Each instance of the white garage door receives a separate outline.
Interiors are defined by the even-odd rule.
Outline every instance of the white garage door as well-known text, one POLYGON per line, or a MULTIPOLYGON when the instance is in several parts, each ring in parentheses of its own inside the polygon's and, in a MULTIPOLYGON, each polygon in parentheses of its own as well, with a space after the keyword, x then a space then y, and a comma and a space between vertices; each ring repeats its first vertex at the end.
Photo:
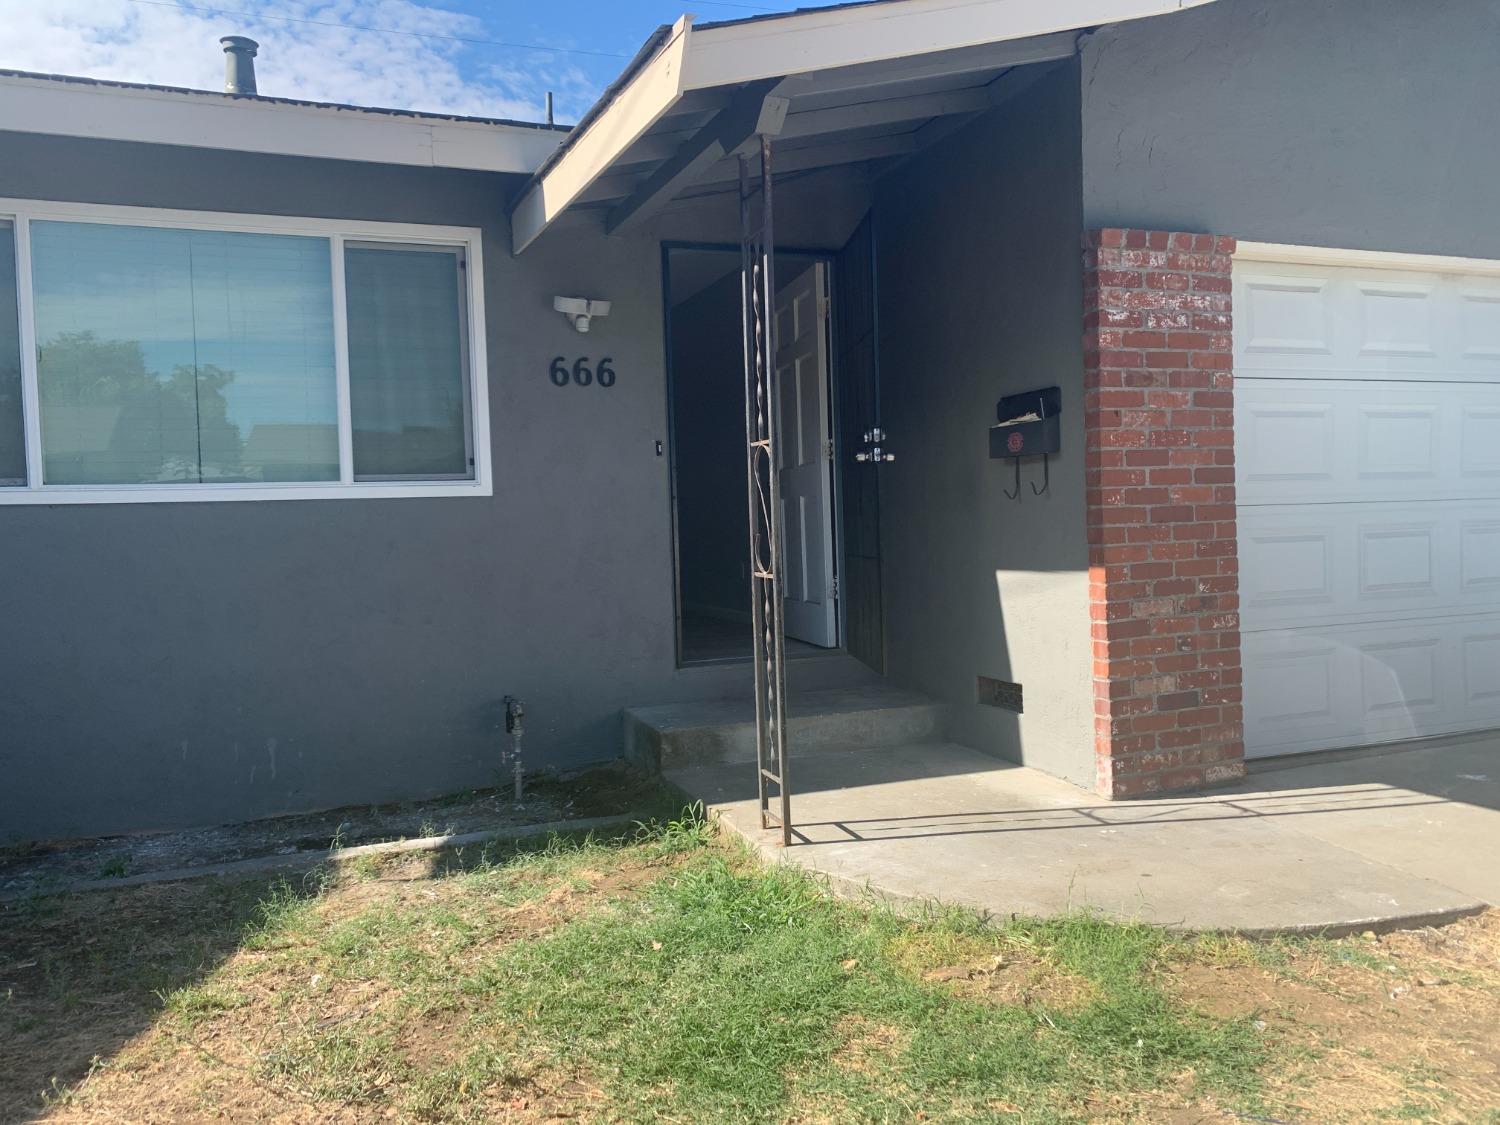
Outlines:
POLYGON ((1283 754, 1500 726, 1500 263, 1245 246, 1234 265, 1237 484, 1247 754, 1283 754))

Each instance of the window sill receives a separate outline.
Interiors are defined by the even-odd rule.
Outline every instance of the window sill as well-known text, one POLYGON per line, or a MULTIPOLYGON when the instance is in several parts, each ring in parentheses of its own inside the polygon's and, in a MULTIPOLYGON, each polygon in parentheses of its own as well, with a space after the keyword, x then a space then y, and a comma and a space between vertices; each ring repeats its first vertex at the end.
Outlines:
POLYGON ((45 486, 38 488, 0 488, 0 505, 58 505, 140 503, 384 499, 428 497, 488 497, 494 493, 488 481, 407 481, 310 484, 253 484, 219 485, 182 484, 102 486, 45 486))

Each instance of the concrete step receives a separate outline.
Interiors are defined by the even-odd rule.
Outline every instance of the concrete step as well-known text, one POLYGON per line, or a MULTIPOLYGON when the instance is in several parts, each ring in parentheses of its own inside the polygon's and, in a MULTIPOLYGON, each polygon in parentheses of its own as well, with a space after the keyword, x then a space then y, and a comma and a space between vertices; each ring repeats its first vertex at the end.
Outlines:
MULTIPOLYGON (((853 750, 941 740, 944 726, 941 704, 925 696, 878 683, 853 687, 788 693, 788 757, 835 750, 853 750)), ((756 755, 753 701, 738 698, 670 704, 628 709, 624 712, 625 757, 648 772, 700 764, 754 762, 756 755)))

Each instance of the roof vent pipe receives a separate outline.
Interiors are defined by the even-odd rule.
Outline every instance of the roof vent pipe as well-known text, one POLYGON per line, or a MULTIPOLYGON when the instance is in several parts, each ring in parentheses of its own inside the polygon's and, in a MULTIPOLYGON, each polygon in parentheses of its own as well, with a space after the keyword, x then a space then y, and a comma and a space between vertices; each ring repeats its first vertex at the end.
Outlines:
POLYGON ((225 76, 224 91, 228 94, 256 95, 257 89, 254 62, 259 44, 254 40, 243 36, 232 35, 219 38, 225 54, 225 76))

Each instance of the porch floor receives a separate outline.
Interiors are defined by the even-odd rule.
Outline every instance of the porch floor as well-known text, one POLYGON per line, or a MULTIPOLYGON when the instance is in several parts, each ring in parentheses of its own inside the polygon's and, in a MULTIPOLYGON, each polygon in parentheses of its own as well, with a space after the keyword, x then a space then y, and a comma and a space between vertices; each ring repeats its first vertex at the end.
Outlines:
MULTIPOLYGON (((742 622, 693 611, 684 611, 682 619, 682 658, 685 663, 750 660, 753 654, 752 626, 748 621, 742 622)), ((788 636, 785 642, 786 655, 790 658, 826 653, 830 650, 788 636)))
POLYGON ((778 836, 759 829, 753 764, 703 765, 668 771, 667 779, 720 813, 725 824, 770 856, 828 875, 843 892, 964 904, 996 914, 1050 915, 1077 908, 1174 927, 1259 933, 1379 928, 1440 923, 1500 901, 1500 735, 1493 733, 1391 753, 1371 753, 1261 770, 1236 787, 1180 798, 1110 803, 1057 778, 948 743, 821 753, 790 761, 798 842, 783 851, 778 836))

